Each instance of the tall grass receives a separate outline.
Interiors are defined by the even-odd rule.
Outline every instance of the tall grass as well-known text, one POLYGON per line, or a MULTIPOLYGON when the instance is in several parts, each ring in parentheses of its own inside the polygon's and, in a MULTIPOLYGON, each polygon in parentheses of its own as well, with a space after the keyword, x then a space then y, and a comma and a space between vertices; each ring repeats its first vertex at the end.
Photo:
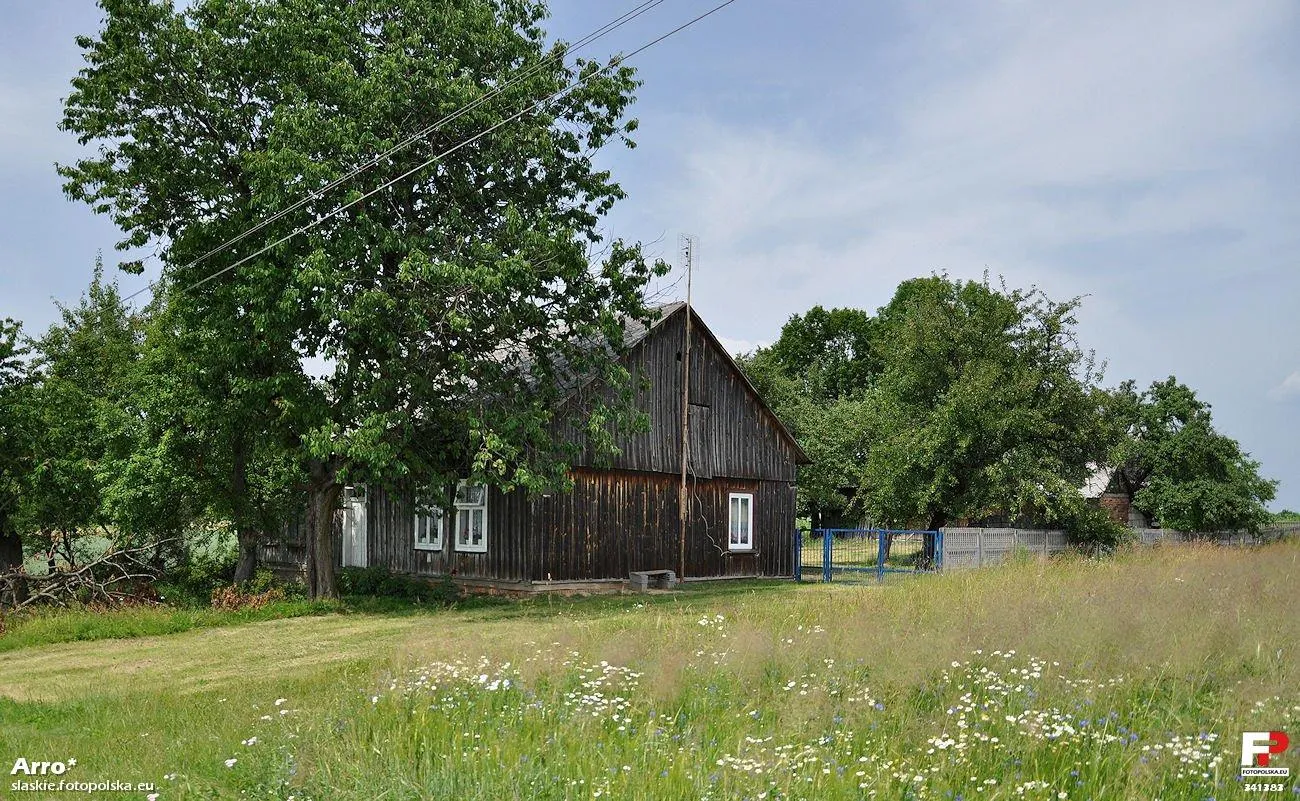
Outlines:
MULTIPOLYGON (((216 633, 193 632, 160 641, 154 665, 132 660, 133 686, 128 691, 68 689, 44 701, 0 706, 0 715, 16 716, 23 749, 83 754, 102 776, 117 770, 156 777, 161 797, 560 799, 600 798, 1191 799, 1247 797, 1236 768, 1241 730, 1295 730, 1300 714, 1295 648, 1300 644, 1300 604, 1290 582, 1300 564, 1300 545, 1282 544, 1254 550, 1188 546, 1122 554, 1116 559, 1031 562, 877 587, 789 586, 567 603, 546 601, 431 617, 345 621, 327 618, 257 624, 265 642, 238 644, 239 629, 224 629, 231 665, 200 660, 193 652, 216 633), (215 683, 175 694, 176 675, 207 674, 215 683), (340 659, 315 665, 311 659, 332 650, 340 659)), ((63 647, 67 675, 96 656, 96 644, 63 647)), ((46 671, 7 684, 0 659, 0 688, 16 693, 60 674, 46 671)), ((1300 761, 1285 753, 1277 764, 1300 768, 1300 761)))

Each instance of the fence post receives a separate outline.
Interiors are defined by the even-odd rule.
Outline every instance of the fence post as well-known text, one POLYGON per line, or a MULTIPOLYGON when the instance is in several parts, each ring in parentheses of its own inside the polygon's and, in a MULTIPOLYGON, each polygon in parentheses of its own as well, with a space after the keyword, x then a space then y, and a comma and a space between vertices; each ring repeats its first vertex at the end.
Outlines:
POLYGON ((983 532, 983 528, 976 528, 977 546, 977 567, 982 568, 984 565, 984 553, 983 532))
POLYGON ((935 549, 934 547, 935 557, 934 570, 938 572, 942 571, 943 563, 943 555, 944 539, 942 529, 934 531, 935 543, 935 549))
POLYGON ((879 583, 883 583, 886 557, 886 549, 885 530, 879 528, 876 533, 878 541, 877 578, 879 583))
POLYGON ((793 546, 793 575, 796 582, 801 582, 802 550, 802 531, 796 528, 794 531, 793 546))
POLYGON ((831 529, 823 529, 823 582, 830 582, 832 579, 832 559, 833 535, 831 529))

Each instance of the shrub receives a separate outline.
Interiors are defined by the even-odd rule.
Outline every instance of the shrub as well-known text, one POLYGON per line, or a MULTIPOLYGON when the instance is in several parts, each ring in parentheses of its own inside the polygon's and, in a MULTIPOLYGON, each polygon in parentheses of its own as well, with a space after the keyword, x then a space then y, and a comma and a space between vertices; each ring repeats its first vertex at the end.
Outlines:
POLYGON ((1121 523, 1113 520, 1105 510, 1096 506, 1084 505, 1073 511, 1061 523, 1072 543, 1086 553, 1108 552, 1132 538, 1133 532, 1121 523))
POLYGON ((216 590, 232 582, 238 556, 237 546, 233 537, 223 532, 204 532, 191 535, 186 544, 186 553, 183 561, 167 569, 163 579, 158 584, 159 595, 166 601, 175 605, 200 606, 206 605, 216 590))
POLYGON ((248 588, 242 588, 236 584, 217 588, 212 592, 211 601, 212 608, 225 611, 254 610, 260 609, 273 602, 284 600, 285 594, 281 589, 274 587, 259 592, 248 588))
POLYGON ((380 565, 363 568, 348 567, 341 570, 338 575, 339 591, 345 595, 367 596, 379 598, 396 598, 419 603, 448 604, 456 601, 460 596, 459 588, 446 577, 435 583, 394 573, 380 565))

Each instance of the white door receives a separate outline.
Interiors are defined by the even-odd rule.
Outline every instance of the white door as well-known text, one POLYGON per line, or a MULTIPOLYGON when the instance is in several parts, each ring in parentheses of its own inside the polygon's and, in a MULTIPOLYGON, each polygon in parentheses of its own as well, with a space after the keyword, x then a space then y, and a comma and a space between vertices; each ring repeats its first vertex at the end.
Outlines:
POLYGON ((365 499, 363 494, 356 492, 347 492, 344 504, 342 562, 344 566, 367 567, 367 540, 365 499))

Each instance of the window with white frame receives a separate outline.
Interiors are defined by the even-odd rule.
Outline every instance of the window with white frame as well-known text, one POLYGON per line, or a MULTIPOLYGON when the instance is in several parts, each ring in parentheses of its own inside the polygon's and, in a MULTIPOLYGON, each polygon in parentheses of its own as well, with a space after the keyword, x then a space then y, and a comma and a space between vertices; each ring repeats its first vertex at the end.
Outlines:
POLYGON ((729 550, 753 550, 753 495, 748 493, 730 493, 729 498, 729 550))
POLYGON ((485 485, 462 482, 457 487, 455 502, 456 517, 455 522, 455 547, 457 551, 470 552, 486 552, 488 548, 487 489, 485 485))
POLYGON ((418 550, 440 551, 443 547, 443 539, 445 526, 443 509, 435 508, 427 511, 417 511, 414 516, 414 547, 418 550))

